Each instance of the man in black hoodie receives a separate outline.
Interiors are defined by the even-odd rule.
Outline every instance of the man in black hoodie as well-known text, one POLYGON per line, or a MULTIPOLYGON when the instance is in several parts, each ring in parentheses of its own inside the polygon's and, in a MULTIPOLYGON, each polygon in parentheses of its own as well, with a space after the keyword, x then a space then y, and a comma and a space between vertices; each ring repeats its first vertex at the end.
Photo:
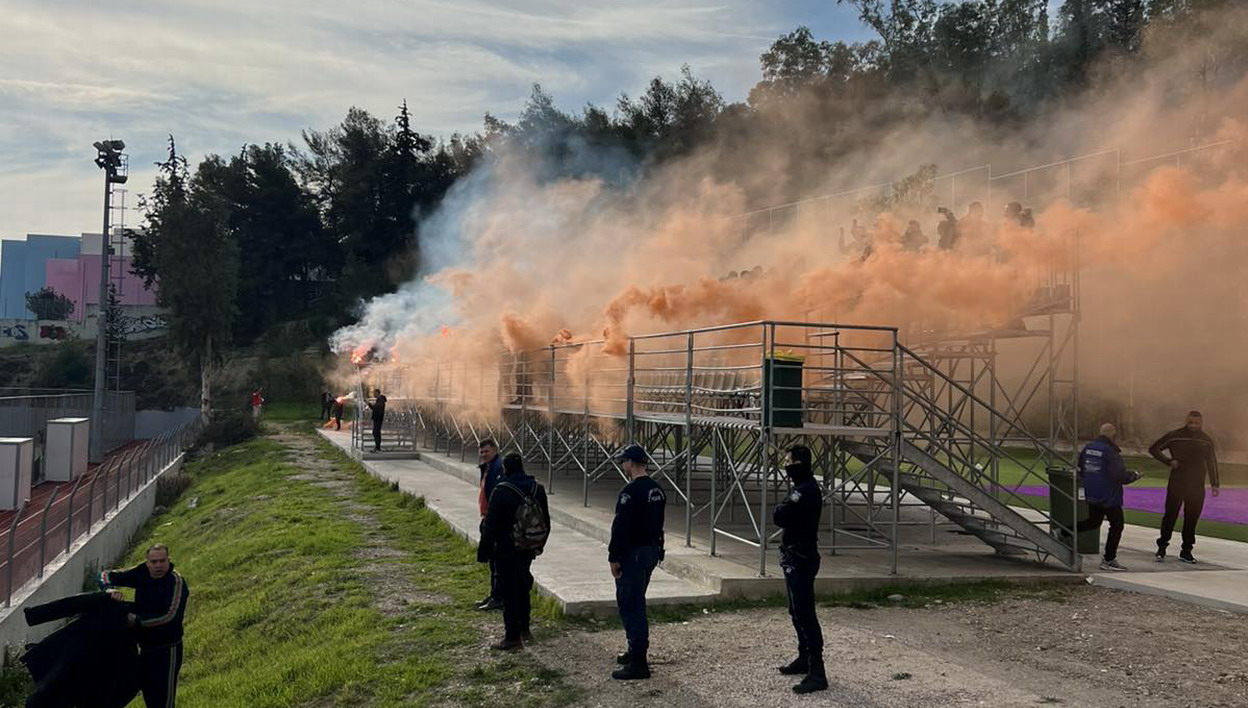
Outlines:
POLYGON ((1203 416, 1199 411, 1193 410, 1188 413, 1185 426, 1167 433, 1150 446, 1149 454, 1170 469, 1164 512, 1155 560, 1162 563, 1181 507, 1184 514, 1180 560, 1186 563, 1197 563, 1191 552, 1195 543, 1195 533, 1204 502, 1206 476, 1210 482, 1212 495, 1216 497, 1220 492, 1220 484, 1213 440, 1203 430, 1203 416))
POLYGON ((792 486, 790 494, 774 509, 774 523, 783 530, 781 545, 781 566, 784 572, 789 612, 798 640, 798 657, 788 665, 780 667, 779 672, 785 675, 804 675, 803 680, 792 688, 795 693, 803 694, 828 689, 823 656, 823 637, 816 613, 814 583, 820 564, 818 544, 818 530, 823 504, 822 491, 813 474, 811 450, 804 446, 794 446, 789 451, 785 469, 792 486))
POLYGON ((527 498, 532 498, 540 505, 547 529, 549 529, 549 508, 544 488, 531 476, 526 474, 520 454, 510 453, 503 458, 503 477, 490 496, 486 516, 482 524, 477 557, 479 563, 493 561, 498 577, 498 589, 502 596, 505 633, 503 640, 491 646, 493 650, 512 651, 523 648, 525 642, 532 642, 530 627, 531 602, 530 593, 533 583, 531 565, 536 555, 534 551, 518 548, 514 534, 519 510, 527 498))
POLYGON ((105 570, 100 575, 99 584, 115 601, 122 601, 123 597, 116 587, 135 588, 134 611, 127 616, 127 625, 136 628, 140 652, 142 694, 147 708, 172 708, 175 703, 177 680, 183 657, 183 620, 189 592, 187 585, 170 560, 167 546, 156 544, 147 549, 146 562, 128 570, 105 570))

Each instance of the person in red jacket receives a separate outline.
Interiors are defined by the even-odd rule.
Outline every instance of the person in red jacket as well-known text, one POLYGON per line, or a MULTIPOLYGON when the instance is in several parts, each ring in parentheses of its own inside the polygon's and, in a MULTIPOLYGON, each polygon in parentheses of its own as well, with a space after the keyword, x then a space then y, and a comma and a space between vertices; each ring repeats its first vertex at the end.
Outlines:
POLYGON ((183 658, 183 623, 189 590, 182 576, 175 570, 166 546, 157 543, 147 550, 145 562, 127 570, 104 570, 99 577, 99 586, 117 601, 123 601, 123 597, 116 587, 135 588, 133 607, 127 618, 128 625, 136 629, 140 651, 140 661, 142 669, 141 686, 146 708, 172 708, 175 704, 177 681, 183 658))
POLYGON ((253 418, 257 420, 260 418, 262 406, 265 401, 261 394, 261 389, 257 388, 251 394, 251 406, 253 418))

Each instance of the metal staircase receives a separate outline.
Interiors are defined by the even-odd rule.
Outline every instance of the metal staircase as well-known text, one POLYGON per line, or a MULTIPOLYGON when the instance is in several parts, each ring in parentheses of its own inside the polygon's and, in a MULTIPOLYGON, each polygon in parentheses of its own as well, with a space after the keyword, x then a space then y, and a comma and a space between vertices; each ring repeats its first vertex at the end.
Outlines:
MULTIPOLYGON (((1019 434, 1016 424, 1008 447, 999 439, 982 431, 997 419, 1004 421, 1009 417, 937 366, 903 346, 897 345, 902 380, 895 383, 902 396, 898 448, 899 468, 895 470, 891 455, 891 440, 875 438, 842 442, 842 448, 888 484, 896 477, 899 488, 1004 555, 1031 556, 1040 561, 1051 559, 1074 570, 1079 568, 1080 558, 1072 546, 1070 525, 1052 517, 1046 501, 1016 492, 1017 488, 1026 484, 1047 486, 1049 470, 1066 470, 1074 479, 1071 461, 1034 436, 1019 434), (1022 475, 1003 484, 996 467, 1004 460, 1022 475), (971 411, 978 415, 979 426, 970 425, 971 411)), ((1077 489, 1057 490, 1053 493, 1075 499, 1077 489)), ((891 372, 881 372, 881 378, 888 379, 891 372)))

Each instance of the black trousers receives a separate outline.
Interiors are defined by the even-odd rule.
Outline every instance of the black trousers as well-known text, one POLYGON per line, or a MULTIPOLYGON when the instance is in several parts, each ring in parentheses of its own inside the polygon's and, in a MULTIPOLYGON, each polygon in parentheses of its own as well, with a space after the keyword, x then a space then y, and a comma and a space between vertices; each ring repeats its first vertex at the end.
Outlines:
POLYGON ((1103 557, 1105 561, 1115 560, 1125 523, 1123 509, 1119 507, 1109 507, 1094 503, 1089 503, 1089 517, 1078 524, 1077 531, 1082 532, 1093 529, 1099 529, 1105 519, 1109 520, 1109 529, 1105 544, 1103 557))
POLYGON ((505 638, 509 640, 519 639, 522 633, 530 632, 531 608, 530 592, 533 585, 531 570, 533 556, 526 553, 497 558, 494 564, 497 570, 499 593, 504 604, 503 611, 505 638))
POLYGON ((379 419, 374 419, 372 422, 373 426, 372 430, 372 434, 375 444, 375 450, 380 451, 381 447, 382 429, 383 421, 379 419))
POLYGON ((653 571, 659 560, 660 549, 654 545, 630 548, 620 562, 622 576, 615 580, 618 611, 625 630, 629 652, 636 661, 645 661, 649 643, 648 620, 646 606, 646 594, 653 571))
POLYGON ((799 656, 809 660, 822 660, 823 652, 823 637, 816 613, 814 589, 814 581, 820 566, 820 557, 816 554, 800 558, 791 554, 783 554, 781 564, 785 577, 785 582, 788 599, 788 610, 797 636, 799 656))
POLYGON ((1180 510, 1182 510, 1184 518, 1182 529, 1182 552, 1190 552, 1195 544, 1196 528, 1205 502, 1205 489, 1202 480, 1199 485, 1181 482, 1177 483, 1172 479, 1168 485, 1163 518, 1159 538, 1157 542, 1159 551, 1164 551, 1169 544, 1180 510))
POLYGON ((332 403, 323 403, 322 406, 321 420, 325 421, 329 419, 332 415, 332 403))
POLYGON ((146 708, 173 708, 175 704, 177 681, 183 658, 183 646, 181 642, 171 646, 149 649, 144 647, 139 655, 142 668, 142 693, 146 708))

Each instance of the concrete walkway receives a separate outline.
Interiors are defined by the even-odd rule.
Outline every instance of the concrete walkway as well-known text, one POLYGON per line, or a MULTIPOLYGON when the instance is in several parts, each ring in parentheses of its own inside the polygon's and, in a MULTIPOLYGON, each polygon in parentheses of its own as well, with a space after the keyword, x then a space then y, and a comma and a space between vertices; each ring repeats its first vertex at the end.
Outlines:
POLYGON ((1222 610, 1248 614, 1248 544, 1236 541, 1198 536, 1193 554, 1199 562, 1193 566, 1178 561, 1180 538, 1177 528, 1171 543, 1167 561, 1161 564, 1154 561, 1158 531, 1149 527, 1126 525, 1117 558, 1130 572, 1108 572, 1096 570, 1100 558, 1085 555, 1085 569, 1092 570, 1093 582, 1111 588, 1158 595, 1222 610))
MULTIPOLYGON (((607 548, 605 543, 552 519, 552 532, 545 551, 533 564, 532 571, 539 592, 556 599, 566 614, 607 616, 616 612, 614 583, 607 564, 607 548)), ((367 459, 360 461, 370 473, 384 480, 397 482, 401 490, 424 499, 426 505, 462 536, 474 543, 479 539, 479 515, 476 484, 457 475, 449 474, 418 459, 396 459, 392 456, 388 459, 367 459)), ((713 600, 718 594, 672 575, 661 567, 654 572, 647 596, 650 605, 689 604, 713 600)), ((321 430, 321 435, 347 453, 351 454, 349 433, 321 430)))
MULTIPOLYGON (((1248 543, 1199 536, 1194 555, 1202 562, 1192 566, 1177 561, 1179 537, 1175 534, 1168 563, 1153 562, 1157 529, 1128 525, 1120 546, 1119 559, 1131 572, 1099 572, 1097 556, 1085 556, 1082 575, 1058 568, 1001 557, 973 538, 945 532, 928 540, 926 530, 909 530, 903 536, 897 575, 889 574, 884 551, 852 551, 825 558, 816 582, 817 593, 832 594, 902 583, 953 582, 992 578, 1019 581, 1089 581, 1106 587, 1165 596, 1218 609, 1248 614, 1248 543)), ((596 484, 589 507, 584 505, 579 491, 568 494, 568 480, 557 480, 550 502, 554 531, 547 552, 534 565, 535 580, 545 594, 555 597, 568 613, 614 613, 614 585, 605 567, 614 487, 596 484)), ((720 598, 754 598, 784 594, 783 576, 772 553, 766 577, 758 574, 757 550, 723 542, 716 556, 708 555, 705 538, 695 537, 692 546, 685 546, 682 523, 672 515, 683 513, 669 505, 667 559, 655 575, 650 595, 656 603, 688 603, 720 598)), ((416 461, 408 454, 366 455, 362 464, 381 479, 398 480, 401 489, 425 498, 427 505, 466 538, 477 540, 476 466, 439 453, 430 453, 416 461)), ((350 454, 350 434, 321 431, 326 438, 350 454)))

